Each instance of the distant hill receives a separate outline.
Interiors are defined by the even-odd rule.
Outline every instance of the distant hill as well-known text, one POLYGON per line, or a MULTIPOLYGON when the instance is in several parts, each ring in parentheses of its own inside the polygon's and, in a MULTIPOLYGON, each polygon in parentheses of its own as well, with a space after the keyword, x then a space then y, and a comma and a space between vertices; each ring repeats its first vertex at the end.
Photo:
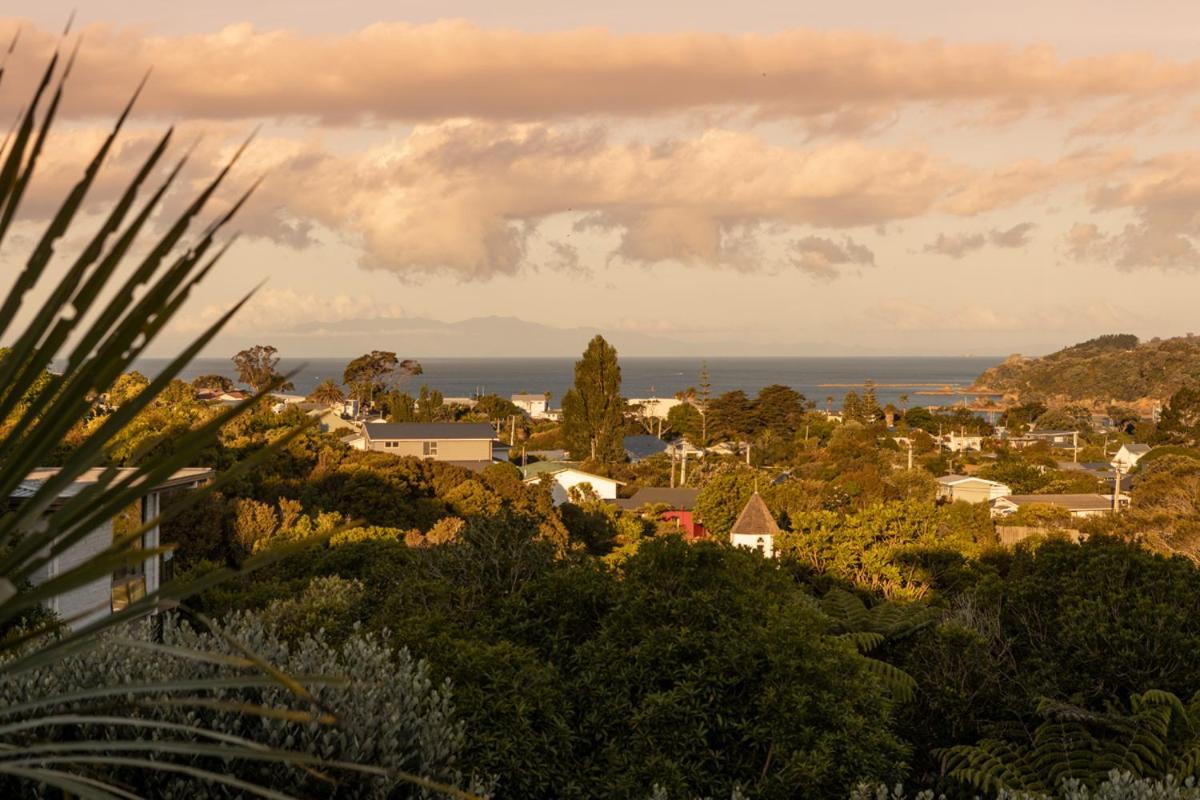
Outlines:
POLYGON ((1002 392, 1021 400, 1051 400, 1088 403, 1099 406, 1114 401, 1130 404, 1166 400, 1185 383, 1200 382, 1200 337, 1192 336, 1139 342, 1138 337, 1128 334, 1115 334, 1098 337, 1039 358, 1027 358, 1017 355, 1011 356, 1001 364, 986 371, 976 380, 975 388, 1002 392))

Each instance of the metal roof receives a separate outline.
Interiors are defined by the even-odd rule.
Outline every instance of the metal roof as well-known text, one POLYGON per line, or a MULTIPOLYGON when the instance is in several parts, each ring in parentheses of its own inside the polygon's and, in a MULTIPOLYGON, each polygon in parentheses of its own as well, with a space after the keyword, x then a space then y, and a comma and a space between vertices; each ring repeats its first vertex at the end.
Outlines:
POLYGON ((495 432, 491 425, 486 423, 369 423, 364 426, 364 431, 368 439, 377 440, 492 440, 495 436, 495 432))
MULTIPOLYGON (((177 470, 165 480, 147 489, 147 493, 209 480, 213 475, 213 470, 209 468, 190 467, 177 470)), ((59 468, 36 468, 14 489, 10 496, 15 499, 26 499, 30 498, 49 480, 58 474, 59 468)), ((90 485, 97 483, 108 468, 97 467, 86 470, 60 491, 58 497, 62 499, 73 497, 90 485)), ((114 480, 119 483, 127 480, 139 470, 135 468, 116 468, 114 480)))

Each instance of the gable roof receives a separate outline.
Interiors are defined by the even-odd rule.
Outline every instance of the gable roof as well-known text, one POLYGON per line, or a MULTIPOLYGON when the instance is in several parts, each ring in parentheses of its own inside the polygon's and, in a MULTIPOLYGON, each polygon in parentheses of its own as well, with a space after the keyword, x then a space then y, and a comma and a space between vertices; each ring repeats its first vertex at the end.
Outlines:
POLYGON ((611 478, 584 471, 572 464, 561 462, 538 462, 522 469, 523 479, 528 482, 544 474, 553 475, 569 472, 603 481, 607 481, 617 485, 624 485, 624 482, 611 478))
POLYGON ((774 535, 779 533, 778 527, 760 494, 756 491, 751 497, 730 530, 730 535, 748 535, 753 536, 774 535))
MULTIPOLYGON (((181 486, 187 486, 209 480, 215 475, 213 469, 200 467, 185 467, 177 470, 164 480, 152 485, 146 485, 143 480, 130 485, 146 486, 146 494, 181 486)), ((11 493, 10 497, 14 499, 27 499, 34 496, 41 486, 59 473, 59 467, 41 467, 30 472, 11 493)), ((96 467, 84 471, 60 491, 58 497, 60 501, 76 495, 88 486, 97 483, 106 472, 106 468, 96 467)), ((135 467, 116 468, 116 481, 121 482, 128 480, 138 472, 135 467)))
POLYGON ((1005 501, 1019 507, 1033 505, 1048 505, 1060 507, 1072 511, 1108 510, 1112 509, 1112 498, 1098 494, 1028 494, 1026 495, 1011 495, 1001 499, 996 502, 1005 501))
POLYGON ((1131 454, 1136 455, 1143 455, 1151 451, 1151 446, 1143 443, 1135 443, 1122 445, 1122 449, 1131 454))
POLYGON ((526 478, 546 473, 553 474, 573 467, 573 465, 567 462, 551 460, 538 461, 521 468, 522 475, 526 478))
POLYGON ((667 443, 656 436, 643 434, 624 436, 623 441, 623 448, 632 458, 647 458, 665 452, 668 447, 667 443))
POLYGON ((487 423, 392 423, 372 422, 364 425, 364 432, 368 439, 383 440, 492 440, 496 435, 491 425, 487 423))
POLYGON ((636 509, 646 505, 668 505, 673 509, 688 511, 693 509, 699 489, 682 487, 678 488, 652 487, 642 487, 629 498, 621 502, 624 507, 636 509))

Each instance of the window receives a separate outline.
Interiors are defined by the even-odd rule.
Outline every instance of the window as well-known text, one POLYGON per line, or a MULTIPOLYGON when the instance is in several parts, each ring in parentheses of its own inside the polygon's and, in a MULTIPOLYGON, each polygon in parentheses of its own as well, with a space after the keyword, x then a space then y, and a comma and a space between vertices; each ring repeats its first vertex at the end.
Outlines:
POLYGON ((384 444, 385 448, 394 448, 398 447, 399 442, 393 441, 386 441, 384 444))
POLYGON ((438 441, 425 441, 423 444, 423 455, 429 457, 436 457, 438 454, 438 441))

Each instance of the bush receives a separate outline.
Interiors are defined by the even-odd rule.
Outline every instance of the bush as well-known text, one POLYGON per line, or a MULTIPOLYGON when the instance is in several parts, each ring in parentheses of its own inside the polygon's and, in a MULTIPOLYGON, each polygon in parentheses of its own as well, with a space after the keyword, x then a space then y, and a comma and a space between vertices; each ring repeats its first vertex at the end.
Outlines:
MULTIPOLYGON (((219 629, 290 675, 349 676, 351 685, 310 687, 322 706, 338 710, 338 724, 297 723, 229 711, 166 705, 167 695, 140 695, 123 705, 131 716, 202 726, 211 731, 243 737, 272 748, 285 748, 321 757, 414 772, 433 779, 461 785, 467 781, 457 772, 457 760, 465 741, 463 725, 456 721, 448 684, 436 685, 425 662, 414 659, 406 650, 392 651, 373 635, 352 634, 340 649, 333 648, 317 633, 288 644, 271 626, 252 614, 239 613, 227 620, 219 629)), ((92 651, 66 658, 52 666, 5 677, 0 681, 0 707, 100 686, 150 682, 195 680, 233 674, 261 675, 257 668, 239 669, 132 645, 111 635, 92 651)), ((190 755, 179 760, 301 796, 329 796, 330 784, 284 763, 235 761, 227 763, 190 755)), ((173 773, 113 767, 114 777, 139 794, 162 798, 192 798, 214 792, 216 796, 227 796, 216 788, 173 773)), ((338 798, 419 797, 423 791, 400 780, 334 770, 338 798)), ((242 654, 218 635, 193 630, 168 617, 162 623, 162 641, 169 647, 184 647, 194 653, 242 654)), ((284 688, 222 689, 215 698, 276 708, 299 706, 296 698, 284 688)), ((74 729, 77 734, 103 742, 131 738, 130 728, 98 725, 74 729)), ((149 640, 150 623, 122 632, 136 640, 149 640)), ((16 796, 16 787, 0 785, 3 796, 16 796)), ((79 708, 81 704, 67 704, 56 709, 65 714, 79 708)), ((156 738, 156 730, 140 734, 147 739, 156 738)))

